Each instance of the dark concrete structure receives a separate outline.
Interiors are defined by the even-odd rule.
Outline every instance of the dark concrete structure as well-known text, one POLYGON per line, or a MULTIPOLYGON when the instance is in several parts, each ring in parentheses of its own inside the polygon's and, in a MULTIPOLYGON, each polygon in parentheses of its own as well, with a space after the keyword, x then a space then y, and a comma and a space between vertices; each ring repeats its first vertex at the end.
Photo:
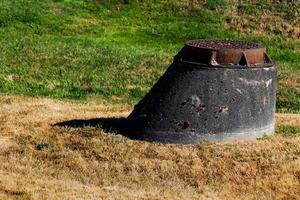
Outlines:
POLYGON ((187 42, 183 49, 176 55, 172 64, 144 98, 137 105, 127 119, 127 130, 131 137, 151 141, 157 141, 165 143, 195 143, 201 140, 215 140, 219 141, 237 139, 255 138, 273 132, 274 127, 276 85, 276 67, 266 53, 264 47, 257 43, 238 41, 214 40, 196 40, 187 42))

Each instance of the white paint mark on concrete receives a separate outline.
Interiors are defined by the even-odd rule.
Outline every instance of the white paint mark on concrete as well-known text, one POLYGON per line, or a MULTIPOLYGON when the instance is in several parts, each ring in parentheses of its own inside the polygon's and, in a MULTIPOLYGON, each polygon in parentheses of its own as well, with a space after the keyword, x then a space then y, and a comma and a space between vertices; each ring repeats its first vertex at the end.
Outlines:
POLYGON ((248 80, 243 78, 239 78, 240 81, 243 82, 248 85, 257 85, 264 84, 264 82, 253 80, 248 80))
POLYGON ((196 107, 199 107, 202 103, 201 99, 196 95, 195 94, 190 97, 191 101, 191 104, 196 107))
POLYGON ((237 91, 238 92, 241 94, 242 94, 242 92, 239 88, 236 89, 237 91))
POLYGON ((245 83, 245 84, 254 86, 255 85, 260 85, 265 84, 267 88, 268 87, 269 87, 272 82, 272 79, 266 80, 268 81, 263 81, 249 80, 243 78, 239 78, 239 80, 245 83))
POLYGON ((224 107, 221 107, 220 111, 221 113, 228 114, 228 112, 229 108, 226 106, 222 106, 224 107))
POLYGON ((272 79, 268 79, 270 80, 266 81, 266 87, 269 87, 272 82, 272 79))

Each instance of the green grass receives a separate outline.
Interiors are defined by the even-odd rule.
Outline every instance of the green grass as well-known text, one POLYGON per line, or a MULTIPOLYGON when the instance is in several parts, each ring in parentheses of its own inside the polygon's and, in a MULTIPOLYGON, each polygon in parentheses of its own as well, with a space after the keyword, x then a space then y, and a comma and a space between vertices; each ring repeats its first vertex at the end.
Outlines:
MULTIPOLYGON (((294 12, 287 12, 292 4, 271 4, 266 1, 259 3, 257 7, 247 1, 239 5, 224 0, 211 0, 206 3, 192 3, 188 0, 182 1, 171 0, 159 1, 132 1, 125 5, 120 1, 112 0, 108 1, 86 0, 1 0, 0 8, 0 93, 19 93, 31 95, 40 95, 58 98, 85 99, 89 97, 95 97, 109 101, 133 104, 142 98, 171 62, 173 57, 180 49, 186 40, 205 38, 251 40, 259 42, 266 46, 270 55, 278 63, 280 81, 288 80, 300 76, 300 64, 299 39, 280 31, 276 28, 268 30, 267 34, 260 34, 242 33, 238 30, 225 27, 226 21, 231 20, 230 12, 236 8, 245 14, 254 16, 259 12, 270 8, 271 12, 284 14, 282 18, 283 22, 296 26, 294 12), (224 9, 226 14, 221 14, 224 9)), ((279 87, 277 110, 300 113, 300 89, 293 85, 288 87, 279 87)), ((250 21, 246 28, 255 29, 255 21, 250 21)))
POLYGON ((278 135, 280 135, 286 137, 295 137, 300 135, 300 127, 291 126, 287 125, 280 125, 276 127, 275 133, 278 135))

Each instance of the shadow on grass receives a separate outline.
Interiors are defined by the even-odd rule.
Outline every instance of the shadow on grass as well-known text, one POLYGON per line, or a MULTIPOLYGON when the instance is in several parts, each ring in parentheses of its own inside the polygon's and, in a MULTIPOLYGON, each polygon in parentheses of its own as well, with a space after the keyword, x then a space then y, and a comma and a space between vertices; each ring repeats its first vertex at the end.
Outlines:
POLYGON ((122 118, 116 118, 110 117, 112 118, 98 118, 82 120, 81 119, 77 119, 66 121, 60 122, 53 125, 55 126, 64 127, 81 128, 89 126, 90 127, 98 127, 102 129, 106 133, 110 133, 123 135, 123 136, 131 138, 126 127, 126 118, 120 117, 122 118))

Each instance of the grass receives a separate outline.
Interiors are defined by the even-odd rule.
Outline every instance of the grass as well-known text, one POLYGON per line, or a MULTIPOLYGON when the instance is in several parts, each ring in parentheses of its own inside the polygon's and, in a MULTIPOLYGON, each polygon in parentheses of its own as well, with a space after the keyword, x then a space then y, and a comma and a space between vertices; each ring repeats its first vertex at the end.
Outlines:
POLYGON ((265 45, 278 66, 279 85, 277 99, 277 112, 300 113, 299 20, 299 7, 297 3, 265 1, 235 0, 180 1, 172 0, 156 1, 152 0, 146 1, 129 0, 129 4, 114 0, 105 1, 97 0, 1 0, 0 5, 0 163, 0 199, 157 199, 298 199, 300 183, 300 140, 300 115, 290 114, 277 114, 276 134, 256 140, 218 143, 214 142, 202 142, 196 145, 167 145, 130 140, 125 137, 106 131, 99 126, 89 126, 78 128, 52 126, 56 123, 76 119, 87 119, 103 117, 126 117, 134 104, 141 99, 172 61, 172 57, 180 50, 186 40, 201 38, 233 39, 257 41, 265 45))
POLYGON ((270 55, 277 63, 279 70, 279 88, 277 102, 277 111, 300 113, 300 89, 296 78, 300 76, 299 29, 299 10, 297 3, 272 3, 268 1, 244 1, 239 3, 233 1, 210 0, 206 2, 192 1, 130 1, 129 5, 116 0, 105 1, 89 0, 47 0, 43 1, 31 0, 2 0, 0 4, 0 92, 47 96, 57 98, 83 99, 94 98, 109 102, 119 103, 134 104, 141 99, 172 61, 173 56, 180 50, 186 40, 198 38, 208 38, 250 40, 260 42, 266 46, 270 55))
POLYGON ((143 199, 147 200, 160 199, 293 199, 299 199, 300 175, 300 139, 299 134, 300 116, 295 114, 277 114, 276 121, 278 126, 274 135, 255 140, 216 143, 204 141, 196 145, 170 145, 130 140, 125 137, 106 132, 98 126, 75 127, 69 126, 63 127, 53 126, 53 124, 74 119, 86 119, 104 117, 125 117, 132 108, 123 104, 101 105, 96 101, 81 102, 66 100, 9 95, 0 97, 0 164, 0 199, 126 199, 143 199))
POLYGON ((295 126, 287 125, 279 125, 276 130, 276 134, 277 134, 287 137, 295 137, 300 135, 300 126, 296 126, 295 128, 295 126))

